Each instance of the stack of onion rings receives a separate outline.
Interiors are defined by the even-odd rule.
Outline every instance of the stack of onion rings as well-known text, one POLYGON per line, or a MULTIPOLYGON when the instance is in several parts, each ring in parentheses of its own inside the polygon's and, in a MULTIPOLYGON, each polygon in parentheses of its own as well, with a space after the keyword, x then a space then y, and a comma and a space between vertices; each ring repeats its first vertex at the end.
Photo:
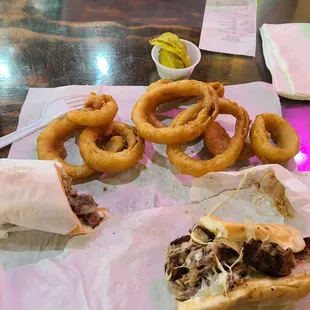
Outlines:
POLYGON ((165 84, 152 88, 146 93, 139 98, 132 111, 132 119, 140 136, 149 141, 161 144, 181 144, 192 140, 201 135, 206 128, 209 121, 214 119, 217 115, 218 111, 218 97, 216 91, 211 87, 204 83, 192 80, 184 80, 165 84), (196 109, 192 109, 188 111, 193 113, 190 117, 191 121, 179 125, 175 123, 170 125, 169 127, 161 127, 159 128, 151 124, 149 120, 149 114, 155 111, 158 106, 179 97, 185 97, 191 96, 192 97, 197 96, 201 97, 200 101, 196 104, 196 109))
POLYGON ((234 164, 236 160, 246 160, 256 155, 265 163, 286 161, 293 157, 299 151, 299 137, 295 130, 284 120, 280 116, 264 114, 264 117, 257 117, 253 124, 251 132, 251 144, 245 142, 251 122, 246 111, 236 103, 223 98, 224 94, 224 88, 222 84, 217 82, 211 83, 206 83, 195 81, 183 81, 173 82, 169 80, 159 80, 148 87, 147 93, 138 100, 132 112, 132 119, 140 135, 149 141, 167 145, 167 154, 172 164, 176 166, 181 173, 186 173, 198 177, 212 171, 220 171, 234 164), (202 97, 196 104, 177 115, 168 127, 155 116, 156 108, 160 105, 174 100, 187 99, 194 96, 202 97), (186 142, 191 141, 201 135, 201 129, 206 126, 203 132, 205 146, 215 158, 204 161, 198 161, 186 155, 182 150, 181 145, 186 142), (235 133, 232 138, 219 123, 214 121, 218 113, 223 114, 231 114, 237 119, 235 127, 235 133), (203 88, 209 88, 212 104, 209 99, 206 104, 203 88), (266 131, 270 131, 271 135, 278 143, 277 148, 268 141, 270 134, 266 131), (291 148, 283 136, 284 130, 289 130, 288 140, 292 141, 291 148), (203 111, 207 112, 205 116, 203 126, 198 124, 201 120, 200 114, 203 111), (271 124, 272 119, 282 128, 277 130, 271 124), (197 133, 192 132, 194 124, 197 133), (262 145, 258 142, 259 138, 263 141, 262 145), (216 106, 219 105, 219 112, 216 106), (276 151, 276 155, 271 154, 276 151))
MULTIPOLYGON (((190 157, 184 153, 181 145, 167 145, 167 149, 166 152, 171 163, 182 173, 188 174, 195 177, 199 177, 210 172, 220 171, 234 164, 241 152, 244 145, 244 141, 248 133, 250 122, 247 111, 234 102, 232 102, 226 99, 219 99, 219 114, 230 114, 236 118, 235 133, 228 143, 227 147, 223 153, 217 155, 213 158, 208 160, 198 160, 190 157)), ((187 110, 178 115, 173 121, 172 124, 177 124, 181 125, 186 118, 187 110)))
POLYGON ((120 172, 134 166, 143 155, 144 149, 144 140, 139 137, 135 129, 128 125, 118 122, 112 121, 118 109, 113 97, 106 95, 97 96, 94 92, 90 96, 83 110, 75 111, 69 111, 65 117, 53 121, 42 131, 37 140, 37 150, 38 158, 44 160, 56 160, 61 163, 66 173, 73 178, 80 178, 89 176, 97 172, 120 172), (66 151, 64 147, 64 141, 74 132, 81 129, 85 129, 80 136, 80 153, 85 162, 83 165, 72 165, 65 161, 66 151), (102 141, 101 148, 96 144, 102 141))
POLYGON ((232 165, 239 159, 247 159, 255 155, 264 163, 279 163, 289 160, 299 152, 300 142, 297 132, 287 121, 277 115, 266 113, 256 116, 250 131, 250 138, 251 144, 245 142, 251 122, 246 110, 236 103, 224 98, 224 87, 220 82, 206 83, 193 80, 186 80, 174 82, 167 80, 161 80, 150 85, 147 92, 139 98, 132 111, 132 119, 136 128, 113 120, 118 108, 113 98, 108 95, 98 96, 93 92, 82 110, 69 112, 66 117, 55 120, 39 135, 37 142, 37 151, 39 159, 54 160, 60 161, 68 175, 74 178, 78 178, 88 176, 96 172, 120 172, 134 166, 143 155, 145 146, 143 138, 151 142, 168 145, 166 152, 171 163, 182 173, 198 177, 210 172, 220 171, 232 165), (177 115, 168 127, 155 116, 156 108, 162 104, 193 97, 199 97, 196 103, 177 115), (81 165, 70 165, 64 159, 65 150, 63 144, 67 136, 79 129, 84 129, 79 140, 80 153, 85 163, 81 165), (208 160, 197 160, 186 155, 182 148, 182 144, 193 140, 202 135, 205 146, 214 157, 208 160), (230 114, 236 118, 235 133, 231 138, 223 127, 215 120, 218 114, 230 114), (270 142, 271 137, 277 144, 270 142))
POLYGON ((136 165, 138 161, 142 158, 144 151, 144 140, 138 136, 134 128, 126 124, 118 122, 111 122, 108 127, 99 127, 95 128, 89 127, 83 130, 79 140, 80 150, 81 155, 89 167, 97 171, 104 172, 118 172, 126 170, 136 165), (98 148, 96 141, 106 136, 114 136, 116 135, 120 135, 126 139, 127 148, 119 152, 112 152, 98 148))

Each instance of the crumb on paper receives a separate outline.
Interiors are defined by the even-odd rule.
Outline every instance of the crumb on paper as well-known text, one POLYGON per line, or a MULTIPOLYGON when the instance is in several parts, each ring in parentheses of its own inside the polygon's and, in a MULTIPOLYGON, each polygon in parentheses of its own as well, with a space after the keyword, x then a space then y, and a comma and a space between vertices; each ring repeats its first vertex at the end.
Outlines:
POLYGON ((189 211, 185 210, 185 214, 188 214, 188 212, 189 211))
POLYGON ((107 187, 105 187, 104 186, 103 191, 107 191, 107 187))

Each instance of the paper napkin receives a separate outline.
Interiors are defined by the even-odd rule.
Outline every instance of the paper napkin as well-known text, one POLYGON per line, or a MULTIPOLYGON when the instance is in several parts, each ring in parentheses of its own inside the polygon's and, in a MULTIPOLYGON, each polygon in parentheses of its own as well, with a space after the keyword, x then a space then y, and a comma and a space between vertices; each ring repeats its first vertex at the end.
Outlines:
POLYGON ((263 51, 267 67, 270 71, 272 76, 274 86, 278 94, 287 98, 299 100, 310 100, 310 77, 309 73, 310 69, 310 23, 297 23, 293 24, 281 24, 277 25, 269 24, 264 24, 260 29, 263 45, 263 51))

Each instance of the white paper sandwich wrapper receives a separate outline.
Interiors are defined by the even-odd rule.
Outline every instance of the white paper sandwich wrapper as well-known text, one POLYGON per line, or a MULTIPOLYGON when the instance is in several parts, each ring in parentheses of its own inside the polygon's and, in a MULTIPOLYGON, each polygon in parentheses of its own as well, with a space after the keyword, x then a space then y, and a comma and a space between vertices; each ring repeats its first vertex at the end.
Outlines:
POLYGON ((279 165, 263 165, 236 172, 224 172, 210 173, 200 178, 193 180, 191 190, 191 199, 193 203, 199 204, 207 215, 221 202, 226 201, 220 207, 216 209, 212 215, 228 220, 244 223, 246 218, 250 218, 254 219, 256 223, 275 223, 292 225, 301 231, 304 237, 310 236, 310 189, 302 180, 298 174, 294 174, 279 165), (273 206, 273 201, 265 196, 261 195, 255 186, 247 186, 253 183, 251 180, 260 181, 264 175, 268 170, 273 170, 277 178, 285 187, 287 196, 296 212, 294 217, 285 219, 273 206), (241 186, 240 190, 236 190, 241 186))
POLYGON ((260 29, 263 46, 263 51, 267 67, 272 75, 273 83, 278 94, 284 97, 296 100, 310 100, 310 77, 309 73, 310 69, 310 23, 294 23, 290 24, 264 24, 260 29))
POLYGON ((77 224, 77 220, 69 205, 66 195, 60 181, 54 161, 24 160, 0 159, 0 237, 6 237, 8 231, 30 230, 33 229, 62 234, 67 234, 75 228, 77 224))
POLYGON ((169 293, 165 277, 164 268, 166 249, 170 241, 176 236, 184 234, 203 214, 199 208, 194 206, 174 206, 134 212, 113 217, 104 223, 101 230, 92 235, 75 237, 68 243, 67 250, 62 254, 55 258, 43 260, 38 263, 13 269, 0 273, 0 284, 2 299, 2 310, 53 310, 57 309, 72 310, 107 309, 120 310, 140 310, 174 309, 174 297, 169 293))
MULTIPOLYGON (((60 309, 73 310, 103 309, 108 310, 141 310, 174 309, 175 305, 174 298, 168 290, 164 272, 165 254, 169 242, 178 237, 188 233, 188 229, 192 227, 207 210, 206 206, 201 203, 184 206, 173 206, 135 212, 114 216, 102 225, 102 229, 92 235, 75 237, 70 240, 64 253, 54 258, 43 260, 35 264, 21 266, 2 272, 0 279, 0 288, 2 288, 2 310, 39 310, 43 309, 48 310, 60 309)), ((255 168, 252 172, 261 172, 268 169, 274 169, 277 176, 284 184, 297 214, 296 220, 290 223, 296 227, 302 229, 304 235, 309 233, 307 226, 309 215, 310 189, 295 176, 277 164, 255 168)), ((231 172, 215 173, 206 178, 201 178, 194 182, 191 192, 192 199, 198 200, 208 198, 207 193, 213 193, 209 199, 214 203, 225 199, 229 192, 237 187, 243 174, 249 172, 245 170, 241 172, 231 172)), ((225 209, 224 218, 237 221, 243 221, 245 217, 257 219, 259 215, 254 209, 251 196, 244 193, 225 209)), ((308 310, 310 301, 308 297, 294 304, 279 305, 279 309, 285 309, 308 310)), ((267 301, 259 304, 252 304, 247 307, 234 307, 240 310, 270 309, 267 301)), ((283 222, 283 219, 274 217, 271 222, 283 222)), ((264 212, 272 212, 265 207, 264 212)))

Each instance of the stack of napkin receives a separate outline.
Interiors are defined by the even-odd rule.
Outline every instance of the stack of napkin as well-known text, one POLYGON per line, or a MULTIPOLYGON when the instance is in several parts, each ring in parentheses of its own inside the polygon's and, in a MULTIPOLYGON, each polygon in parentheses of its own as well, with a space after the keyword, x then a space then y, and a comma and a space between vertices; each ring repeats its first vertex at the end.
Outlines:
POLYGON ((270 70, 275 88, 278 94, 287 98, 299 100, 310 100, 310 23, 295 23, 293 24, 281 24, 277 25, 269 24, 265 24, 261 27, 260 31, 263 43, 263 51, 267 67, 270 70))

